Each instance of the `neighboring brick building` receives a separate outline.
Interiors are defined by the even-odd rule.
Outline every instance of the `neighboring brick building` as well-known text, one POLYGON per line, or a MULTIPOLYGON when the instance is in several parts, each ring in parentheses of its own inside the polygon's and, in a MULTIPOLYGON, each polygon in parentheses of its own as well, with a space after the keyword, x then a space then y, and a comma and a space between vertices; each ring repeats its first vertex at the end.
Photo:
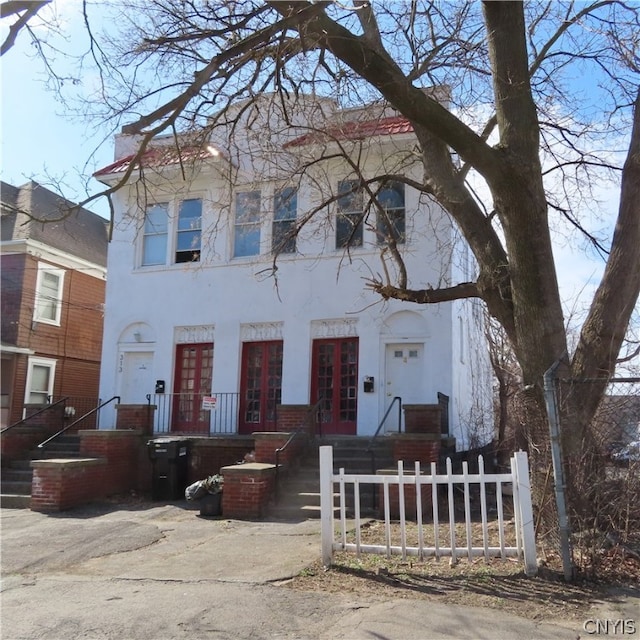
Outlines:
POLYGON ((1 368, 2 428, 22 418, 24 405, 45 403, 53 397, 70 396, 90 405, 98 398, 98 389, 103 323, 108 235, 106 219, 79 207, 31 180, 18 188, 1 182, 1 233, 0 254, 2 278, 1 305, 1 368))

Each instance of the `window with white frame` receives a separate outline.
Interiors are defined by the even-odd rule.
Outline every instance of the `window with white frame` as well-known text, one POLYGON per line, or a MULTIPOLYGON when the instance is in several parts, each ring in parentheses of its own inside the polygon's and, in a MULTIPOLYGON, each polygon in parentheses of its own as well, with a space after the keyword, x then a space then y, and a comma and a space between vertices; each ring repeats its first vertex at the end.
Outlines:
POLYGON ((253 256, 260 254, 260 230, 261 222, 260 217, 261 193, 258 189, 253 191, 237 192, 235 198, 234 243, 233 257, 240 257, 253 256))
POLYGON ((64 270, 43 263, 39 263, 37 277, 33 320, 49 324, 60 325, 61 312, 63 297, 64 270))
POLYGON ((297 203, 297 189, 294 187, 285 187, 274 192, 274 208, 272 230, 272 251, 275 253, 295 253, 296 249, 296 225, 297 203))
POLYGON ((148 206, 145 212, 140 266, 156 266, 170 264, 178 264, 192 262, 199 262, 201 257, 202 199, 198 198, 188 198, 186 199, 155 203, 148 206))
POLYGON ((364 210, 363 191, 358 187, 359 181, 353 180, 346 180, 338 182, 338 208, 336 220, 336 248, 339 249, 350 247, 360 247, 363 243, 363 222, 364 210))
POLYGON ((200 261, 201 245, 201 231, 202 201, 199 199, 188 199, 182 201, 179 206, 176 240, 175 263, 196 262, 200 261))
POLYGON ((25 403, 32 404, 46 404, 53 393, 56 363, 57 360, 41 358, 29 358, 28 363, 27 376, 25 394, 25 403))
POLYGON ((405 199, 404 184, 400 182, 395 181, 384 184, 377 194, 376 199, 380 206, 377 210, 376 230, 377 240, 378 244, 388 244, 392 239, 396 243, 404 243, 405 239, 405 199))
POLYGON ((157 203, 147 207, 145 214, 145 218, 142 255, 142 266, 161 265, 166 264, 167 256, 168 228, 168 212, 169 208, 168 203, 157 203))

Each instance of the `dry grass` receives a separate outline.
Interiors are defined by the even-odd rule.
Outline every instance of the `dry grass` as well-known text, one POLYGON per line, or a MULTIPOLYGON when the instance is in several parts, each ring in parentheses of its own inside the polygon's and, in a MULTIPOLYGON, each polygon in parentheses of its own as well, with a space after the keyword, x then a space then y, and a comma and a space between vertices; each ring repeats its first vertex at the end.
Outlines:
MULTIPOLYGON (((287 585, 291 588, 305 590, 355 594, 373 600, 399 598, 433 599, 442 603, 494 608, 534 620, 561 620, 566 623, 585 619, 594 602, 603 598, 607 588, 614 584, 637 585, 640 574, 640 562, 621 553, 620 549, 613 548, 603 553, 600 559, 605 579, 597 582, 580 578, 571 584, 563 581, 559 558, 547 557, 535 578, 528 578, 524 575, 522 563, 516 559, 478 558, 469 561, 465 555, 452 564, 449 558, 419 560, 411 557, 403 559, 401 555, 360 554, 339 552, 334 554, 332 567, 325 569, 319 561, 309 567, 287 585)), ((385 544, 384 522, 373 521, 363 527, 361 538, 362 544, 385 544)), ((492 523, 489 528, 489 546, 498 546, 498 523, 492 523)), ((457 543, 466 544, 466 531, 464 525, 456 525, 457 543)), ((473 523, 473 536, 476 546, 482 539, 482 525, 473 523)), ((409 526, 407 544, 417 543, 417 527, 409 526)), ((400 536, 398 524, 392 526, 392 544, 399 544, 400 536)), ((448 540, 448 526, 441 525, 439 541, 448 540)), ((433 540, 433 527, 425 526, 425 540, 433 540)), ((512 534, 508 534, 506 544, 514 544, 512 534)), ((506 529, 513 532, 513 523, 506 529)), ((356 538, 351 532, 349 542, 356 538)))

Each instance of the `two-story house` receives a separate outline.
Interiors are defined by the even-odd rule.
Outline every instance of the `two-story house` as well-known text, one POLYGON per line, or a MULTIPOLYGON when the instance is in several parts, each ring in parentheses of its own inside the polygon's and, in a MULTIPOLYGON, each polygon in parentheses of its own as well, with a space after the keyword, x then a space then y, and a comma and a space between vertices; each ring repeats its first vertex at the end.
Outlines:
MULTIPOLYGON (((387 272, 394 276, 405 267, 415 286, 443 286, 473 278, 473 260, 440 206, 413 186, 421 181, 421 169, 411 153, 417 142, 409 121, 384 108, 340 109, 333 100, 298 96, 285 104, 266 94, 254 104, 240 103, 210 130, 177 144, 173 137, 155 138, 139 158, 134 155, 141 138, 122 134, 116 138, 115 162, 96 173, 97 179, 110 186, 116 184, 135 163, 129 178, 113 196, 116 215, 109 249, 107 295, 100 396, 120 396, 123 403, 154 403, 157 430, 184 433, 251 432, 272 430, 278 404, 318 405, 323 434, 373 435, 394 397, 401 397, 404 404, 434 404, 448 398, 448 430, 461 447, 491 437, 491 383, 479 302, 467 300, 433 305, 409 305, 394 301, 384 302, 366 287, 368 277, 387 272)), ((395 413, 382 429, 398 430, 395 413)))
POLYGON ((68 201, 31 180, 20 187, 1 182, 1 272, 2 282, 1 359, 2 427, 13 424, 22 418, 25 404, 44 404, 60 397, 74 398, 68 404, 78 411, 97 405, 102 338, 108 235, 107 220, 68 201))

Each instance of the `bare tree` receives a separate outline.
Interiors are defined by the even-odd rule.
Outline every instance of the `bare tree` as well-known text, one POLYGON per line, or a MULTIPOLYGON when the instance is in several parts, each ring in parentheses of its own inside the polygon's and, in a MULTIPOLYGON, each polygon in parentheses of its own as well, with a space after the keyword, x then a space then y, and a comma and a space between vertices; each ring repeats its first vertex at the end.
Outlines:
POLYGON ((29 29, 28 23, 43 7, 51 2, 51 0, 8 0, 0 4, 0 19, 16 18, 10 26, 6 37, 0 48, 0 56, 6 54, 13 46, 19 34, 22 30, 29 29))
MULTIPOLYGON (((155 134, 199 130, 212 134, 223 123, 227 132, 265 91, 284 96, 308 93, 335 98, 343 107, 381 100, 408 119, 418 140, 413 158, 422 164, 424 178, 411 184, 439 202, 469 244, 479 268, 476 280, 428 288, 418 273, 406 274, 400 256, 394 255, 396 269, 371 278, 370 287, 382 297, 430 305, 464 297, 480 298, 508 337, 521 370, 531 451, 540 451, 548 440, 542 390, 543 373, 555 362, 561 360, 563 377, 596 382, 576 388, 563 400, 564 452, 567 460, 581 460, 584 448, 591 446, 586 432, 612 375, 640 289, 640 175, 639 8, 621 1, 440 3, 423 0, 375 4, 364 0, 351 2, 259 1, 132 0, 123 7, 111 5, 122 33, 101 40, 93 31, 91 54, 100 72, 100 100, 93 102, 97 113, 113 125, 127 123, 126 132, 140 135, 139 158, 155 134), (578 345, 569 352, 550 229, 563 221, 604 257, 606 268, 579 333, 578 345), (619 183, 619 207, 613 236, 607 240, 590 231, 588 218, 595 206, 597 184, 607 177, 619 183), (447 87, 450 100, 443 100, 425 87, 447 87), (232 106, 242 99, 244 108, 234 111, 232 106), (583 77, 598 78, 587 87, 583 77)), ((375 195, 376 183, 389 175, 371 180, 369 195, 375 195)), ((133 161, 122 182, 129 180, 136 165, 133 161)), ((91 30, 90 9, 87 5, 86 21, 91 30)))

